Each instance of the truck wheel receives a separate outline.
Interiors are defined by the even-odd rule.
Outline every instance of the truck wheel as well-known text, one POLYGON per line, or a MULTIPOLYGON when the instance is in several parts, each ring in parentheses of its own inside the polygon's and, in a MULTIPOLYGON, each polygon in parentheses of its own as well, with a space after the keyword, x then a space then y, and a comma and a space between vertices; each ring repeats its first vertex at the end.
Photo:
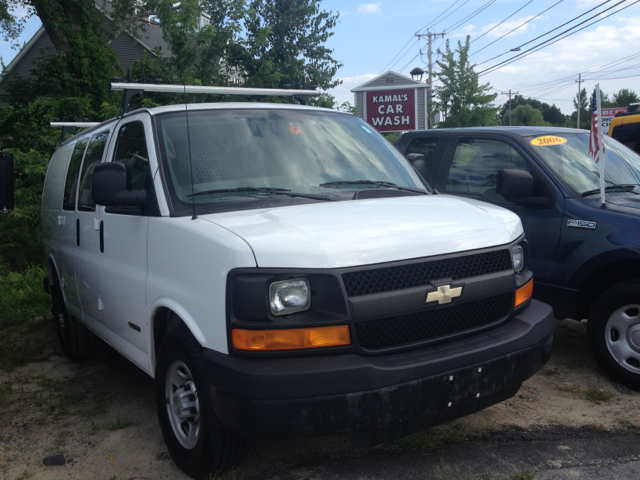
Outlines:
POLYGON ((588 334, 591 348, 597 362, 611 377, 630 388, 640 389, 640 281, 634 280, 620 283, 604 292, 597 300, 591 311, 588 321, 588 334))
POLYGON ((244 440, 221 425, 213 409, 213 399, 211 389, 205 380, 201 355, 202 348, 186 328, 180 327, 169 332, 163 341, 159 352, 155 375, 156 404, 160 425, 166 445, 173 460, 181 469, 193 478, 200 479, 225 471, 234 466, 241 457, 244 444, 244 440))
POLYGON ((57 328, 58 337, 62 348, 67 358, 73 361, 80 361, 89 357, 93 351, 94 338, 92 333, 85 327, 68 314, 64 301, 63 294, 58 285, 51 285, 52 305, 52 312, 57 328))

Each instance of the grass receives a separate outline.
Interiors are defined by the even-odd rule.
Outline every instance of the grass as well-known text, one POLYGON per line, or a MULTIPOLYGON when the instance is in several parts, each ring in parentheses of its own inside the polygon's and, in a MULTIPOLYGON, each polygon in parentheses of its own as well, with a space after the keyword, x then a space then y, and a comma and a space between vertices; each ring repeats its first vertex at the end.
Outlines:
POLYGON ((529 470, 525 470, 527 471, 520 472, 511 477, 510 480, 535 480, 536 475, 535 472, 529 470))
POLYGON ((50 315, 51 297, 44 291, 43 280, 46 275, 45 268, 38 266, 32 266, 23 272, 14 272, 0 269, 0 331, 13 326, 22 324, 35 317, 45 317, 50 315))
POLYGON ((585 393, 586 399, 594 403, 599 404, 612 400, 615 396, 615 394, 603 390, 599 388, 594 388, 590 387, 585 393))
POLYGON ((135 424, 133 420, 126 416, 122 417, 119 414, 115 422, 108 425, 107 428, 108 431, 114 431, 126 428, 135 424))
POLYGON ((46 322, 50 321, 50 317, 37 317, 24 323, 0 330, 0 371, 10 372, 22 365, 39 360, 44 349, 44 345, 31 333, 41 328, 46 322))
POLYGON ((375 447, 381 450, 394 451, 409 451, 432 450, 442 445, 458 443, 474 440, 479 440, 487 438, 490 434, 495 432, 495 428, 485 428, 478 430, 469 430, 463 422, 453 421, 442 426, 430 429, 402 438, 391 443, 375 447))

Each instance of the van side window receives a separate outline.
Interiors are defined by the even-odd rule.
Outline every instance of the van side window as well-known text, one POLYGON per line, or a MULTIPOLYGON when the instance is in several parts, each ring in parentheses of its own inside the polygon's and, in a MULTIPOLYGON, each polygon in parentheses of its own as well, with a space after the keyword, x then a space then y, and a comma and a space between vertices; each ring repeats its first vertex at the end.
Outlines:
POLYGON ((510 203, 503 196, 496 193, 497 175, 500 169, 515 169, 530 172, 530 166, 524 158, 512 147, 501 141, 485 139, 467 139, 459 139, 446 182, 446 190, 455 192, 479 194, 496 203, 510 203))
POLYGON ((79 175, 80 167, 87 143, 87 138, 78 140, 75 146, 70 160, 65 183, 63 201, 63 210, 75 210, 76 195, 79 175))
POLYGON ((92 137, 87 149, 82 167, 80 189, 78 197, 78 210, 85 211, 95 211, 95 204, 92 197, 92 180, 94 167, 99 164, 101 160, 109 133, 110 131, 106 130, 96 134, 92 137))
MULTIPOLYGON (((147 182, 150 180, 150 171, 144 126, 142 122, 134 121, 121 126, 119 129, 113 161, 126 165, 130 181, 130 190, 145 190, 148 186, 147 182)), ((111 213, 126 213, 141 214, 141 207, 120 207, 114 208, 110 207, 106 210, 111 213)))
POLYGON ((433 157, 438 142, 438 138, 417 138, 411 142, 407 150, 406 155, 413 153, 418 153, 424 155, 425 161, 427 165, 427 171, 430 172, 431 166, 431 161, 433 157))

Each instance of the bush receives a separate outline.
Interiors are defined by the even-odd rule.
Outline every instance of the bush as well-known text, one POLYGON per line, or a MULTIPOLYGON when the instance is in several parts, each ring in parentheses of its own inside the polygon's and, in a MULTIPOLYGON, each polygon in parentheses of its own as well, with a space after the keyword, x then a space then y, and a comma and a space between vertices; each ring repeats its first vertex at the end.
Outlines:
POLYGON ((0 264, 0 330, 25 322, 33 317, 41 317, 50 315, 51 298, 43 289, 43 279, 46 275, 45 268, 38 266, 31 266, 21 273, 9 270, 0 264))

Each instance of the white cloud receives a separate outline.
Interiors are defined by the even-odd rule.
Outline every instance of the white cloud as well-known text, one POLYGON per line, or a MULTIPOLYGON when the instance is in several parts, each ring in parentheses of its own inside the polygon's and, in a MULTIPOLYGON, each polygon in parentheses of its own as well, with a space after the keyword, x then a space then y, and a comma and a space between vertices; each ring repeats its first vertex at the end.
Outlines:
POLYGON ((379 12, 380 10, 381 2, 376 3, 364 4, 359 5, 358 9, 358 13, 363 14, 374 14, 379 12))
POLYGON ((354 102, 354 94, 349 91, 377 77, 379 75, 377 74, 370 73, 361 75, 341 78, 343 83, 337 87, 328 91, 328 93, 334 96, 337 104, 341 104, 346 101, 349 101, 352 105, 354 102))
MULTIPOLYGON (((640 45, 640 32, 636 26, 640 21, 640 17, 624 19, 623 25, 603 25, 595 29, 569 37, 498 70, 480 78, 481 83, 489 81, 496 90, 520 90, 521 94, 539 99, 550 104, 555 103, 566 114, 573 112, 572 99, 577 92, 577 85, 573 80, 578 80, 578 72, 584 72, 595 67, 602 66, 638 52, 630 45, 640 45), (568 77, 565 88, 561 83, 547 90, 527 88, 542 83, 568 77)), ((629 88, 640 94, 636 78, 608 80, 593 78, 603 75, 607 72, 583 74, 584 81, 582 85, 588 92, 592 91, 596 83, 600 83, 602 89, 609 95, 618 91, 622 88, 629 88)), ((510 58, 514 53, 476 67, 477 72, 496 63, 510 58)), ((611 74, 610 77, 622 77, 640 74, 637 70, 627 70, 611 74)), ((606 70, 617 70, 639 63, 637 58, 606 70)), ((498 99, 501 103, 503 98, 498 99)))

